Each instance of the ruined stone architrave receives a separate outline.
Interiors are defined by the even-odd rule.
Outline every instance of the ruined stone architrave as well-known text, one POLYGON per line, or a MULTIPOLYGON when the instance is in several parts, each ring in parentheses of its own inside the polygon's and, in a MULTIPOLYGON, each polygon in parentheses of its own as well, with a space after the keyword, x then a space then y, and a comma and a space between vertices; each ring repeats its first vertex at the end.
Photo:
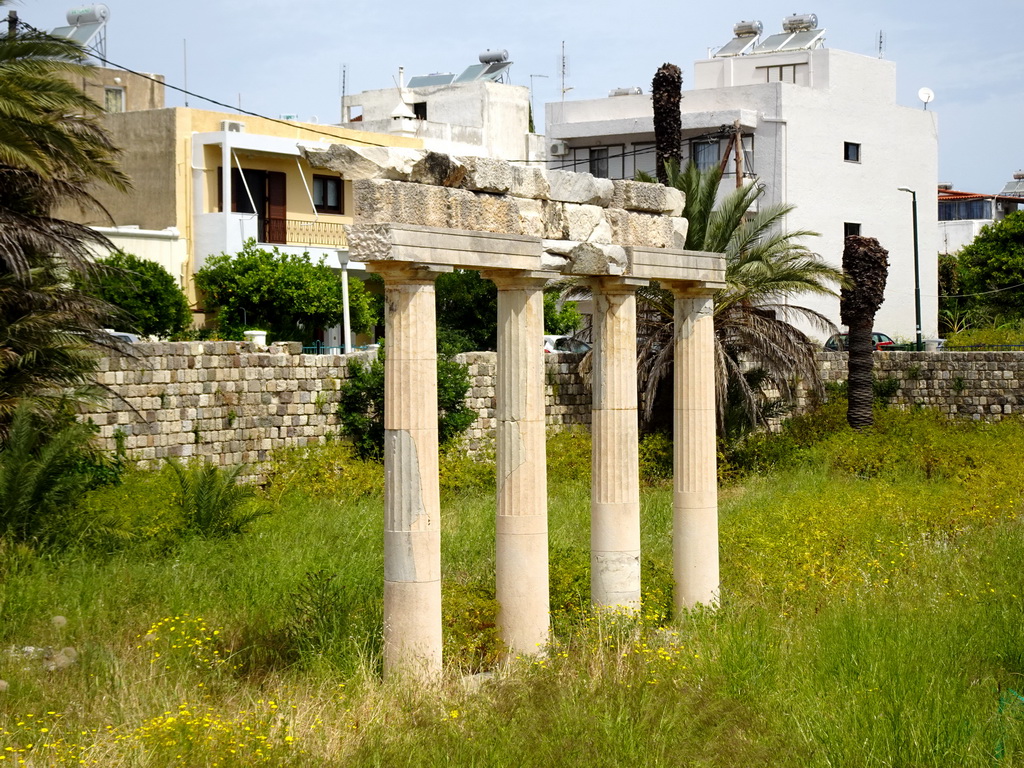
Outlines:
POLYGON ((636 402, 636 287, 656 279, 676 294, 676 450, 674 564, 678 607, 718 602, 718 549, 711 296, 725 283, 723 256, 682 250, 687 224, 680 216, 684 202, 681 193, 655 184, 610 181, 583 174, 517 166, 498 160, 454 157, 403 150, 392 159, 379 150, 348 149, 307 154, 308 161, 354 180, 355 223, 347 229, 351 257, 384 277, 387 313, 385 497, 385 670, 427 677, 441 671, 440 544, 438 493, 433 279, 439 269, 473 269, 497 283, 499 295, 496 399, 498 487, 496 592, 501 636, 511 654, 543 653, 549 637, 542 293, 546 281, 570 275, 590 282, 595 298, 591 598, 600 607, 638 608, 640 592, 640 528, 636 402))

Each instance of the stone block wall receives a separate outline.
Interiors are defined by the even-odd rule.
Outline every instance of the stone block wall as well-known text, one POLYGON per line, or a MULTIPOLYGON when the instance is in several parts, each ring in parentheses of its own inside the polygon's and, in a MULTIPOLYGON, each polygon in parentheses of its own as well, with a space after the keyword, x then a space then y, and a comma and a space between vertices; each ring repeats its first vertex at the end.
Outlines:
MULTIPOLYGON (((335 354, 303 354, 299 343, 286 342, 261 348, 241 342, 180 342, 133 345, 134 357, 113 354, 101 360, 98 381, 112 393, 105 403, 88 414, 98 427, 102 447, 113 451, 120 441, 129 456, 151 465, 169 457, 205 457, 221 465, 246 464, 255 476, 274 449, 315 443, 338 431, 336 412, 341 384, 347 377, 347 362, 352 357, 369 360, 374 353, 362 352, 347 356, 335 354)), ((590 395, 577 371, 578 356, 563 353, 546 355, 548 426, 590 423, 590 395)), ((468 450, 479 451, 493 444, 496 354, 478 351, 457 357, 469 366, 471 386, 466 403, 480 414, 465 437, 468 450)))
MULTIPOLYGON (((876 352, 874 358, 876 379, 894 379, 898 382, 891 402, 902 406, 919 405, 936 409, 950 417, 997 421, 1005 417, 1024 415, 1024 352, 876 352)), ((846 352, 818 352, 820 369, 827 382, 845 381, 847 377, 846 352)))

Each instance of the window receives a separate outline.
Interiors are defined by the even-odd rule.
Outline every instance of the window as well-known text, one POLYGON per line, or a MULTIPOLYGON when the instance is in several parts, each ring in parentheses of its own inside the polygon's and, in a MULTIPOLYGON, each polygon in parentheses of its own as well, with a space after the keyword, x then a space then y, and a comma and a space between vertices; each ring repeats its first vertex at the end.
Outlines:
POLYGON ((603 178, 620 179, 624 178, 624 145, 613 145, 611 146, 572 148, 571 153, 571 166, 567 157, 560 168, 577 172, 587 172, 597 177, 603 178))
POLYGON ((413 103, 411 106, 416 119, 423 120, 427 120, 427 103, 425 101, 413 103))
POLYGON ((720 164, 720 143, 717 140, 713 141, 695 141, 691 143, 691 157, 699 171, 705 171, 720 164))
POLYGON ((844 225, 844 237, 855 236, 859 236, 861 233, 861 223, 846 222, 844 225))
POLYGON ((318 175, 314 175, 312 191, 315 208, 318 213, 324 213, 343 214, 343 203, 342 182, 341 178, 318 175))
POLYGON ((124 102, 124 88, 118 87, 105 87, 104 100, 104 108, 107 113, 119 113, 125 111, 124 102))
POLYGON ((798 67, 801 69, 807 65, 790 64, 785 65, 778 65, 758 68, 763 70, 764 74, 764 82, 770 83, 777 82, 796 84, 797 78, 798 67))
POLYGON ((988 200, 979 200, 964 200, 942 201, 938 202, 938 221, 951 221, 981 219, 986 220, 992 219, 992 202, 988 200))
POLYGON ((858 163, 861 161, 860 152, 861 145, 858 143, 844 142, 844 161, 858 163))
POLYGON ((642 171, 652 176, 657 176, 655 143, 651 142, 644 142, 632 144, 633 162, 635 171, 642 171))

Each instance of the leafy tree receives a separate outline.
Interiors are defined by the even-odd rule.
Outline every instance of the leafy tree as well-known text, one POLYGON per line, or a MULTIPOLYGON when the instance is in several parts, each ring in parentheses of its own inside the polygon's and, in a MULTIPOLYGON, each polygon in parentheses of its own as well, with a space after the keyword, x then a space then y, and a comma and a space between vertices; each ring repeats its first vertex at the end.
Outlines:
POLYGON ((544 298, 544 329, 546 334, 566 335, 571 334, 580 329, 583 321, 583 317, 578 310, 576 302, 572 301, 564 301, 559 309, 559 296, 557 290, 545 291, 544 298))
MULTIPOLYGON (((263 329, 275 340, 298 340, 308 344, 314 340, 317 329, 340 324, 344 311, 341 277, 327 265, 313 263, 307 253, 302 256, 258 248, 251 238, 239 253, 234 255, 223 254, 209 258, 203 268, 196 273, 196 285, 205 292, 207 307, 217 311, 217 323, 222 334, 229 338, 240 338, 245 329, 263 329)), ((352 327, 356 333, 364 332, 373 327, 369 298, 360 280, 349 277, 349 287, 352 327)))
POLYGON ((657 180, 664 184, 669 184, 667 166, 673 162, 677 169, 681 163, 681 115, 680 111, 682 72, 678 66, 666 62, 656 71, 652 83, 652 99, 654 118, 657 180))
POLYGON ((843 255, 843 268, 849 283, 842 288, 840 306, 841 320, 849 328, 848 345, 848 424, 857 429, 872 425, 873 384, 872 377, 874 344, 872 338, 875 314, 883 302, 888 268, 888 251, 874 238, 852 235, 846 237, 843 255))
POLYGON ((497 289, 494 283, 481 277, 478 271, 466 270, 455 270, 438 276, 435 282, 435 296, 439 349, 452 353, 491 350, 496 349, 497 331, 497 289))
MULTIPOLYGON (((364 459, 382 460, 384 448, 384 369, 385 349, 382 345, 377 355, 369 364, 357 359, 348 362, 348 377, 341 387, 338 410, 342 432, 352 440, 357 454, 364 459)), ((439 354, 437 362, 438 416, 439 443, 442 447, 451 443, 469 428, 478 415, 464 404, 469 388, 468 367, 454 360, 451 355, 439 354)))
POLYGON ((131 331, 144 335, 169 336, 180 332, 191 326, 192 314, 185 296, 170 273, 160 264, 126 253, 118 252, 98 261, 109 268, 99 273, 94 279, 92 289, 100 298, 123 311, 125 323, 131 331))
POLYGON ((975 294, 975 303, 992 313, 1017 318, 1024 316, 1024 303, 1021 298, 1024 293, 1024 211, 1015 211, 1002 220, 984 227, 972 243, 963 248, 958 256, 959 270, 962 281, 962 294, 975 294))
POLYGON ((88 227, 52 216, 58 204, 101 208, 89 192, 94 183, 125 189, 128 181, 116 164, 117 152, 97 119, 103 110, 65 77, 72 75, 77 80, 90 75, 81 46, 68 40, 55 39, 37 31, 20 29, 0 38, 0 434, 5 430, 19 403, 28 401, 41 416, 63 411, 56 406, 63 400, 79 401, 96 392, 90 385, 96 364, 95 344, 111 345, 110 337, 101 332, 110 307, 79 290, 68 276, 97 270, 92 261, 92 246, 111 247, 105 237, 88 227))
MULTIPOLYGON (((720 428, 724 428, 725 413, 740 414, 747 425, 755 425, 777 411, 777 405, 764 394, 772 388, 785 400, 794 399, 798 383, 820 392, 821 381, 815 358, 816 344, 790 321, 800 319, 827 332, 835 328, 822 314, 793 303, 791 298, 806 293, 834 295, 832 287, 843 275, 798 241, 818 233, 803 230, 788 232, 781 229, 785 216, 794 209, 788 205, 760 206, 754 214, 749 211, 762 192, 755 184, 731 191, 716 208, 715 199, 722 172, 718 166, 701 173, 692 162, 681 173, 671 162, 667 169, 670 183, 687 194, 683 216, 689 221, 686 249, 725 253, 727 285, 714 296, 716 387, 720 428), (750 375, 752 368, 761 369, 757 376, 750 375)), ((663 388, 672 369, 674 353, 674 298, 670 291, 655 284, 638 290, 638 369, 644 418, 654 422, 655 410, 668 403, 670 388, 663 388)))

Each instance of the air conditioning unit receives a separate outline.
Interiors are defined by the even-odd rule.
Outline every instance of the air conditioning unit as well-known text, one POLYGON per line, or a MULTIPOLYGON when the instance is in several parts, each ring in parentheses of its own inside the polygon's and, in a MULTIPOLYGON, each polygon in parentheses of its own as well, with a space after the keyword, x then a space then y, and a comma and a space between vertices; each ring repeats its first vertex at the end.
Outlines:
POLYGON ((221 122, 221 130, 225 132, 244 132, 245 124, 242 122, 225 120, 221 122))
POLYGON ((549 146, 549 155, 556 157, 562 157, 569 154, 569 147, 566 141, 552 141, 549 146))

